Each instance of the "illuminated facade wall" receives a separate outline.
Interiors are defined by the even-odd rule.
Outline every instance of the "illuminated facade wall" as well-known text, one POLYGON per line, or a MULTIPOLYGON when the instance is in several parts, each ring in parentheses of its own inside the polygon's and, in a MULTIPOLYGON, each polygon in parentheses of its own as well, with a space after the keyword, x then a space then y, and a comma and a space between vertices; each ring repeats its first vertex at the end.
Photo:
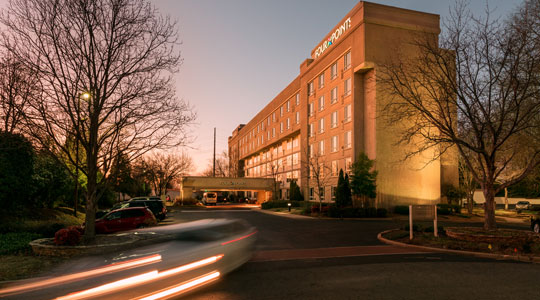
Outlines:
POLYGON ((404 155, 409 151, 404 146, 395 146, 399 136, 399 124, 389 125, 378 116, 389 99, 384 86, 377 82, 377 65, 395 55, 395 49, 421 32, 439 36, 439 16, 425 13, 365 2, 360 2, 312 50, 310 59, 306 59, 300 66, 300 74, 247 124, 238 126, 229 139, 229 153, 239 167, 239 175, 249 177, 273 177, 281 182, 282 198, 286 198, 290 180, 297 179, 306 199, 318 200, 313 190, 316 185, 310 167, 314 167, 314 158, 323 169, 324 201, 333 201, 333 189, 336 185, 339 169, 348 170, 360 152, 364 152, 375 161, 379 174, 377 182, 377 205, 387 207, 399 204, 439 202, 441 184, 457 184, 457 160, 454 152, 429 163, 432 156, 428 153, 403 161, 404 155))

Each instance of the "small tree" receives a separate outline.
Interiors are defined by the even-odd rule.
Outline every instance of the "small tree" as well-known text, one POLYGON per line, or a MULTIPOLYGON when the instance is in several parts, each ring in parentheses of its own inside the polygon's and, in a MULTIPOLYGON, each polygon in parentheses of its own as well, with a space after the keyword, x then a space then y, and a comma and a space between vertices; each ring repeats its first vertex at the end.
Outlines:
POLYGON ((344 201, 345 206, 349 206, 352 205, 352 197, 350 181, 349 176, 346 172, 343 183, 343 187, 344 201))
POLYGON ((292 180, 290 184, 290 200, 293 201, 303 201, 304 199, 299 187, 296 182, 296 180, 292 180))
POLYGON ((348 183, 348 177, 346 178, 342 169, 340 169, 337 186, 336 191, 336 206, 341 207, 343 207, 348 206, 352 204, 351 197, 351 192, 350 187, 348 183))
POLYGON ((376 198, 376 178, 378 173, 376 170, 372 170, 374 161, 369 159, 365 153, 360 153, 360 154, 356 162, 353 163, 352 168, 351 185, 352 189, 352 193, 357 197, 361 197, 362 201, 362 206, 365 207, 368 198, 376 198))
POLYGON ((20 134, 14 134, 7 132, 0 131, 0 206, 5 210, 10 208, 27 202, 30 195, 30 189, 32 186, 32 179, 34 160, 34 150, 31 144, 25 137, 20 134))

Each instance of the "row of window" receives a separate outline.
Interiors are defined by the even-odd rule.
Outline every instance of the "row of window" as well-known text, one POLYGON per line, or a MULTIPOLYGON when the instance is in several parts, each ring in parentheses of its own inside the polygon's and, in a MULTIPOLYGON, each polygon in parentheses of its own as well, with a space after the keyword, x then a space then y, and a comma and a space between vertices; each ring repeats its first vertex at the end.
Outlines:
MULTIPOLYGON (((331 90, 330 95, 330 104, 332 104, 337 103, 338 99, 338 85, 331 90)), ((345 97, 351 94, 351 78, 349 78, 344 81, 344 92, 343 97, 345 97)), ((325 95, 321 95, 318 99, 318 111, 323 111, 325 107, 326 100, 325 95)), ((315 104, 314 102, 310 102, 308 105, 308 116, 313 116, 315 112, 314 106, 315 104)))
POLYGON ((274 160, 269 162, 256 165, 252 167, 246 168, 246 177, 272 176, 282 173, 288 169, 299 166, 300 160, 300 154, 297 152, 279 159, 274 160))
MULTIPOLYGON (((318 141, 317 146, 317 152, 315 153, 314 149, 314 144, 308 145, 308 153, 310 158, 314 158, 316 153, 319 157, 326 153, 325 149, 325 139, 318 141)), ((346 131, 343 135, 343 143, 342 145, 343 149, 348 149, 352 147, 352 135, 351 131, 346 131)), ((340 149, 339 142, 339 136, 335 135, 330 138, 330 152, 332 153, 336 152, 340 149)))
MULTIPOLYGON (((330 115, 330 128, 335 128, 338 126, 339 122, 339 114, 337 110, 330 115)), ((346 105, 344 108, 343 123, 347 123, 347 122, 351 121, 351 104, 346 105)), ((325 117, 320 117, 322 118, 318 120, 318 133, 321 134, 325 132, 325 117)), ((308 137, 312 137, 315 136, 315 124, 313 123, 309 123, 308 126, 308 137)))
MULTIPOLYGON (((338 61, 335 61, 330 67, 330 79, 333 80, 337 78, 338 72, 338 61)), ((344 56, 344 65, 343 69, 344 71, 350 68, 351 64, 351 54, 349 50, 344 56)), ((318 89, 320 89, 324 88, 325 82, 325 74, 326 70, 319 75, 317 80, 318 84, 318 89)), ((311 95, 315 92, 314 84, 312 80, 308 85, 308 94, 311 95)))
POLYGON ((258 163, 264 162, 268 160, 273 160, 284 155, 286 150, 289 152, 299 147, 299 137, 294 137, 296 138, 288 139, 285 144, 285 148, 282 144, 262 152, 250 158, 246 159, 246 166, 250 166, 260 164, 258 163))

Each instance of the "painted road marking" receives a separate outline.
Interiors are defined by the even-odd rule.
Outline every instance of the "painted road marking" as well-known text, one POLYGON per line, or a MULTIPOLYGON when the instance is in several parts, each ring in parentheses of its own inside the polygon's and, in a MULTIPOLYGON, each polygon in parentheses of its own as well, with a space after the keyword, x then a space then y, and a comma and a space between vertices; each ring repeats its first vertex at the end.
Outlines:
POLYGON ((381 245, 379 246, 367 246, 345 247, 324 248, 308 249, 298 249, 276 250, 256 251, 251 260, 253 262, 276 261, 305 259, 326 258, 351 257, 358 256, 398 255, 403 254, 420 254, 431 253, 431 251, 419 249, 412 249, 407 247, 403 247, 390 245, 381 245))

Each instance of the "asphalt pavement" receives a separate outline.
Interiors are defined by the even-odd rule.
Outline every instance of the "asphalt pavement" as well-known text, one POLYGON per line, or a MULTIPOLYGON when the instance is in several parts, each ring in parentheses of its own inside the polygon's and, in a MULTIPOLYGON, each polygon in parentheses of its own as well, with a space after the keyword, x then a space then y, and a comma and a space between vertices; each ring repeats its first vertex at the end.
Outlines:
POLYGON ((537 283, 540 266, 536 264, 494 260, 423 251, 410 248, 385 245, 376 239, 377 234, 385 230, 403 226, 406 221, 397 219, 365 220, 343 220, 289 217, 277 214, 262 213, 259 209, 219 208, 195 211, 174 211, 170 218, 177 223, 207 218, 242 218, 258 229, 258 239, 255 252, 251 261, 213 284, 185 295, 182 299, 469 299, 540 299, 540 294, 537 283))

